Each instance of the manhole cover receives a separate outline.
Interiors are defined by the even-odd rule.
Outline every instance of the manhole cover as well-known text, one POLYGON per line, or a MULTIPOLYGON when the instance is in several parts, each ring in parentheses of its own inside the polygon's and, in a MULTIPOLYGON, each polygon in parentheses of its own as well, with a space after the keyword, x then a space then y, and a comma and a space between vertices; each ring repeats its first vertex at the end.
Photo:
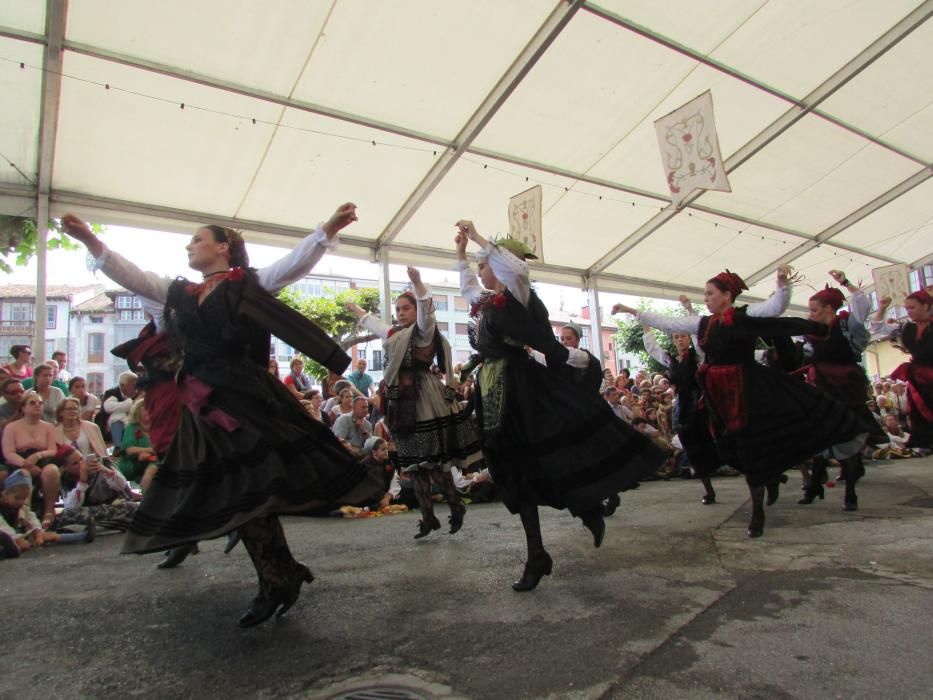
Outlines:
POLYGON ((434 700, 434 696, 408 688, 382 685, 356 689, 330 696, 330 700, 434 700))
POLYGON ((918 496, 901 504, 910 507, 929 508, 933 508, 933 497, 923 496, 918 496))

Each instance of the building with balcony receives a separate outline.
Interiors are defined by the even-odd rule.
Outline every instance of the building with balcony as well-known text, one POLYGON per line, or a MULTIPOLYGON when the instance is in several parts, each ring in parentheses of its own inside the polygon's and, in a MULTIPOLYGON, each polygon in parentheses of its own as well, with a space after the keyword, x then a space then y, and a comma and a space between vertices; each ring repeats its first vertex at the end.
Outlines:
MULTIPOLYGON (((75 305, 82 303, 103 291, 103 285, 72 286, 60 285, 48 285, 46 294, 45 349, 34 348, 35 357, 50 358, 55 350, 64 350, 71 356, 73 336, 70 322, 71 312, 75 305)), ((19 344, 32 346, 35 338, 35 327, 36 287, 31 285, 0 285, 0 357, 4 363, 8 362, 10 347, 19 344)))
POLYGON ((71 314, 73 341, 70 353, 72 374, 80 374, 86 378, 89 391, 99 395, 105 390, 116 385, 119 374, 127 369, 126 361, 116 357, 109 352, 112 348, 136 337, 147 322, 142 307, 141 299, 129 291, 119 289, 102 291, 91 298, 73 307, 71 314))

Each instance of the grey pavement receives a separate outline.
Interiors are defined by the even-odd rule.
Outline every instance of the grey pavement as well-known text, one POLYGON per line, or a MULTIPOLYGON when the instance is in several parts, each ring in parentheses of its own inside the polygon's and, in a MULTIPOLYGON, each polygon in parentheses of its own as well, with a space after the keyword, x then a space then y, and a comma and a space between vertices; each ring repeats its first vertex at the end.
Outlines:
POLYGON ((156 570, 157 557, 118 556, 121 535, 104 535, 91 545, 51 547, 0 564, 4 650, 0 658, 0 698, 327 698, 336 697, 507 698, 933 698, 933 627, 933 458, 873 464, 860 487, 860 511, 843 514, 841 485, 810 506, 796 506, 800 480, 792 471, 779 503, 769 509, 764 538, 745 538, 749 504, 742 479, 717 479, 718 504, 702 507, 698 481, 653 482, 623 496, 623 507, 609 520, 605 545, 596 551, 587 532, 565 512, 541 509, 545 542, 555 561, 554 572, 533 593, 515 594, 508 585, 521 571, 525 548, 520 523, 499 504, 470 506, 463 531, 454 537, 441 530, 420 541, 412 540, 418 518, 415 513, 364 520, 285 518, 286 531, 295 553, 318 577, 287 616, 249 631, 235 625, 257 586, 243 547, 224 557, 220 540, 202 544, 202 552, 171 572, 156 570), (371 684, 395 690, 366 694, 360 689, 371 684))

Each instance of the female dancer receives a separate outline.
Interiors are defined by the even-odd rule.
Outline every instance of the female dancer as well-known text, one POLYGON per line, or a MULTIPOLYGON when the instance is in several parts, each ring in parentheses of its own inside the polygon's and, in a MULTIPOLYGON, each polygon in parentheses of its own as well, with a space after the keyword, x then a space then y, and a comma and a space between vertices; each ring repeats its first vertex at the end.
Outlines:
MULTIPOLYGON (((181 407, 177 384, 174 379, 181 362, 179 353, 172 347, 167 334, 163 330, 164 289, 170 280, 145 273, 121 255, 110 250, 95 237, 86 244, 95 258, 95 267, 124 288, 133 289, 141 296, 144 309, 152 321, 140 332, 139 337, 114 348, 111 353, 126 360, 131 369, 145 368, 145 381, 138 387, 145 390, 145 403, 151 420, 150 437, 155 452, 161 456, 166 452, 180 423, 181 407)), ((319 225, 314 233, 306 237, 287 255, 268 266, 256 271, 256 279, 261 287, 273 294, 304 277, 327 251, 333 251, 337 245, 337 233, 357 219, 355 204, 345 203, 336 210, 329 220, 319 225)), ((168 551, 158 568, 175 568, 190 554, 197 551, 196 543, 168 551)), ((227 229, 217 226, 208 226, 213 235, 222 236, 227 229)), ((224 552, 230 551, 239 539, 233 532, 224 552)), ((273 357, 269 359, 269 368, 274 362, 277 377, 278 366, 273 357)))
POLYGON ((734 307, 734 301, 747 286, 739 276, 727 270, 706 281, 704 298, 712 316, 675 318, 616 304, 612 312, 632 313, 641 323, 663 330, 696 334, 707 361, 698 371, 721 460, 744 473, 751 493, 753 510, 747 533, 749 537, 761 537, 764 527, 764 495, 767 487, 769 505, 777 499, 778 484, 787 479, 783 471, 822 450, 854 438, 862 429, 855 415, 843 405, 813 387, 754 362, 755 338, 762 336, 825 335, 829 330, 825 325, 802 319, 772 317, 787 307, 790 295, 789 269, 783 266, 778 271, 778 292, 768 300, 748 307, 734 307))
POLYGON ((824 453, 814 457, 812 471, 806 482, 805 493, 798 503, 802 505, 811 504, 816 497, 823 499, 828 458, 833 457, 839 460, 845 479, 844 511, 857 511, 856 482, 866 473, 861 458, 862 449, 870 437, 875 442, 886 442, 885 435, 868 410, 869 387, 867 377, 860 361, 871 335, 865 327, 870 309, 870 302, 866 295, 848 280, 844 272, 832 269, 829 273, 835 281, 850 292, 849 311, 838 312, 846 300, 840 289, 828 286, 809 298, 809 319, 824 324, 830 329, 827 336, 808 336, 804 351, 808 362, 808 381, 845 405, 862 420, 863 425, 875 427, 871 434, 866 430, 848 442, 834 445, 824 453))
MULTIPOLYGON (((129 289, 154 300, 164 299, 168 347, 181 352, 177 394, 182 403, 180 424, 127 534, 123 552, 146 553, 189 544, 238 530, 259 576, 260 590, 239 622, 244 627, 259 624, 277 612, 280 616, 297 601, 302 583, 314 580, 309 569, 293 559, 277 515, 379 498, 358 488, 367 475, 323 425, 313 420, 284 385, 274 380, 267 371, 270 332, 335 372, 343 372, 350 359, 322 330, 263 290, 255 271, 249 269, 243 239, 237 232, 219 227, 198 228, 187 247, 189 266, 203 274, 199 285, 180 278, 170 283, 149 272, 127 280, 129 289)), ((100 256, 100 244, 87 225, 72 214, 62 218, 64 229, 100 256)))
POLYGON ((456 397, 450 345, 436 326, 433 299, 416 268, 409 266, 407 270, 414 292, 403 292, 396 300, 396 317, 400 327, 394 329, 354 304, 347 305, 366 330, 383 338, 388 358, 384 377, 386 385, 386 421, 395 440, 400 469, 411 476, 422 517, 415 538, 419 539, 440 528, 440 523, 434 513, 431 497, 431 484, 439 485, 450 508, 450 534, 456 533, 462 526, 466 509, 452 479, 450 465, 463 466, 480 448, 469 414, 463 411, 456 397), (446 378, 446 385, 430 369, 435 361, 446 378))
POLYGON ((909 319, 903 324, 885 324, 884 316, 892 301, 890 297, 882 298, 872 324, 873 332, 900 338, 900 342, 910 355, 910 361, 902 364, 891 374, 891 378, 907 382, 909 408, 910 438, 905 447, 933 449, 933 335, 930 331, 932 296, 924 289, 906 296, 904 304, 909 319))
MULTIPOLYGON (((702 392, 696 375, 705 358, 704 353, 696 348, 689 333, 675 332, 671 334, 676 353, 668 353, 661 348, 649 326, 644 326, 644 346, 649 355, 667 368, 670 381, 677 391, 677 404, 673 422, 673 426, 680 440, 691 466, 703 484, 705 493, 701 501, 705 506, 716 503, 716 494, 711 482, 711 476, 722 464, 709 430, 709 418, 700 398, 702 392)), ((686 297, 681 297, 681 303, 694 315, 686 297)))
POLYGON ((482 358, 473 399, 478 421, 486 463, 509 511, 519 514, 527 538, 528 556, 522 576, 511 585, 515 591, 533 590, 543 576, 551 574, 553 562, 543 545, 537 506, 542 505, 569 510, 591 531, 596 548, 604 538, 603 501, 637 483, 639 479, 655 472, 665 457, 649 440, 617 418, 601 396, 574 383, 573 368, 586 369, 590 357, 578 350, 565 347, 555 340, 546 308, 529 285, 528 266, 521 258, 530 252, 519 241, 505 240, 493 245, 480 235, 470 221, 459 221, 456 242, 462 295, 472 302, 471 343, 482 358), (465 252, 468 239, 479 245, 479 273, 484 292, 471 271, 465 252), (526 346, 545 354, 546 366, 530 358, 526 346))

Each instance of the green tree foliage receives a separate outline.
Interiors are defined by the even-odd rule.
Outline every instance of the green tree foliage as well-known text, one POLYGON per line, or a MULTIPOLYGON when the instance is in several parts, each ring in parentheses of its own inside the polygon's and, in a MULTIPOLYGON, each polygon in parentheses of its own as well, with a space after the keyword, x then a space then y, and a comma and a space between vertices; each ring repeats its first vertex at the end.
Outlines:
MULTIPOLYGON (((354 303, 367 311, 376 312, 379 307, 379 290, 372 288, 352 289, 340 292, 334 298, 322 297, 302 296, 289 287, 280 293, 278 298, 289 306, 316 323, 326 332, 345 350, 356 344, 371 341, 377 336, 359 331, 356 316, 346 308, 348 303, 354 303)), ((303 356, 308 374, 320 379, 326 377, 327 371, 324 367, 309 358, 303 356)))
MULTIPOLYGON (((645 367, 652 373, 662 373, 667 369, 648 355, 643 342, 643 327, 634 317, 626 315, 623 320, 618 321, 619 331, 612 338, 625 352, 637 355, 645 367)), ((659 310, 651 300, 641 300, 637 308, 641 311, 660 311, 666 315, 681 316, 687 316, 687 311, 681 307, 659 310)), ((669 334, 661 332, 656 332, 656 336, 661 347, 669 352, 673 351, 673 345, 669 334)))
MULTIPOLYGON (((37 228, 34 220, 22 217, 0 216, 0 270, 9 274, 14 270, 12 265, 21 266, 27 265, 37 252, 37 228)), ((49 250, 77 250, 82 247, 70 239, 63 231, 59 221, 49 220, 47 246, 49 250)), ((95 234, 100 235, 105 231, 100 224, 90 224, 95 234)))

